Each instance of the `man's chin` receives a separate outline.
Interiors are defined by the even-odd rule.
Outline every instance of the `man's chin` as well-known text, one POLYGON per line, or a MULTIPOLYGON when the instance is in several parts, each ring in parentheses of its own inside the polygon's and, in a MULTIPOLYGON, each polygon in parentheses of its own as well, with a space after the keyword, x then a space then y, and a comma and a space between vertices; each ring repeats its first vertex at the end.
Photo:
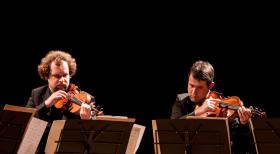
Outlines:
POLYGON ((199 99, 194 98, 190 98, 192 102, 197 103, 202 101, 199 99))

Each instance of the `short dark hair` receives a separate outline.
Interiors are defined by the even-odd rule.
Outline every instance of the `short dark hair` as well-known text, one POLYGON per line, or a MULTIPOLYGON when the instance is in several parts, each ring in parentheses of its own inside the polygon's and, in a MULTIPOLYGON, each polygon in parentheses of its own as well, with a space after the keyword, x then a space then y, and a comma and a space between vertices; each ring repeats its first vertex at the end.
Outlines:
POLYGON ((191 74, 195 79, 207 81, 207 84, 210 85, 214 80, 214 72, 215 74, 213 66, 207 61, 205 61, 199 60, 194 63, 193 64, 190 70, 189 75, 191 74))

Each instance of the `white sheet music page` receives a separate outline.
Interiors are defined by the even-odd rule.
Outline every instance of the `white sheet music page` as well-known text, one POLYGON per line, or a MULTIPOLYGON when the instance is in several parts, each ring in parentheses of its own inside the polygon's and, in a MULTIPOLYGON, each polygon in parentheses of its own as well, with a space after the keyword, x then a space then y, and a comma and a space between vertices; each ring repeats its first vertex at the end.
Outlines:
POLYGON ((33 116, 29 124, 24 137, 18 150, 18 154, 33 154, 35 153, 39 143, 46 128, 47 124, 47 122, 34 117, 33 116))
POLYGON ((48 137, 45 149, 45 154, 52 154, 56 153, 56 151, 58 144, 59 139, 61 135, 61 131, 62 131, 66 122, 66 120, 54 120, 51 127, 48 137))
POLYGON ((127 147, 126 154, 135 154, 137 150, 138 149, 142 139, 144 132, 145 128, 146 127, 141 125, 135 124, 134 124, 132 129, 131 132, 129 139, 128 145, 127 147))

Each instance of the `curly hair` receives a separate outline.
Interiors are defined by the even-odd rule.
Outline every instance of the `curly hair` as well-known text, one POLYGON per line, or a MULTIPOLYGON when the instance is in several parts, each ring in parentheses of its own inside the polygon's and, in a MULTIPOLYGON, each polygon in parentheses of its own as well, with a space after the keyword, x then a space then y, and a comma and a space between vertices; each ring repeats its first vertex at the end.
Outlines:
POLYGON ((50 66, 52 62, 55 62, 56 65, 61 65, 62 61, 66 61, 68 63, 69 69, 69 74, 71 77, 75 75, 77 68, 76 60, 68 53, 64 51, 58 50, 52 50, 48 52, 45 57, 41 59, 41 63, 38 66, 38 72, 40 76, 41 79, 46 80, 47 80, 50 74, 50 66))

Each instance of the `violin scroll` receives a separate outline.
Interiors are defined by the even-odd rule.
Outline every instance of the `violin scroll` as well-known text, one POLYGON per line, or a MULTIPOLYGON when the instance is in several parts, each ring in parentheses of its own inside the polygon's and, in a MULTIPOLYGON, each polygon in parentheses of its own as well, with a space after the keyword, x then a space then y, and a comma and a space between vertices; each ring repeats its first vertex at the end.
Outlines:
POLYGON ((263 119, 261 118, 266 118, 267 116, 266 112, 265 112, 261 109, 257 108, 253 108, 251 105, 249 108, 251 110, 252 114, 252 118, 258 118, 263 119))

